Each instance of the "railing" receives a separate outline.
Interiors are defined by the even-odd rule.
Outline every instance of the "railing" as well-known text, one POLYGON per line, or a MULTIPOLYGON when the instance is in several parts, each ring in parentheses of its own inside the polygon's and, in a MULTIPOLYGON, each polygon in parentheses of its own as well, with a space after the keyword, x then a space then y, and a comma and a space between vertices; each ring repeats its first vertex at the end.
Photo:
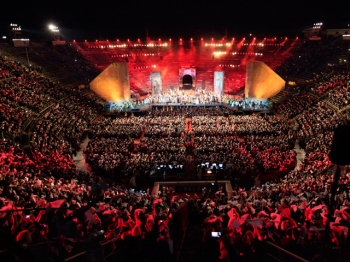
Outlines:
POLYGON ((3 213, 21 212, 27 211, 26 212, 38 211, 50 209, 53 210, 64 210, 69 208, 67 207, 61 207, 57 208, 51 207, 47 207, 49 208, 24 208, 12 209, 4 210, 0 210, 0 214, 3 213))
POLYGON ((17 77, 10 77, 2 79, 1 78, 0 82, 4 82, 8 80, 10 80, 15 78, 17 77))
POLYGON ((334 110, 332 111, 338 112, 339 110, 340 109, 329 101, 325 99, 324 101, 325 101, 328 106, 332 109, 334 110))
MULTIPOLYGON (((85 251, 80 252, 62 260, 64 262, 88 262, 97 261, 101 262, 116 261, 118 256, 120 252, 118 249, 111 252, 108 252, 109 245, 115 241, 108 241, 103 243, 99 244, 92 250, 90 248, 85 251)), ((29 254, 34 259, 37 261, 53 261, 54 254, 50 253, 50 247, 49 242, 44 242, 46 243, 41 243, 28 246, 29 254)), ((9 249, 0 250, 0 259, 4 261, 11 258, 15 256, 9 249)), ((149 261, 147 259, 143 261, 149 261)))
POLYGON ((297 261, 304 262, 309 262, 309 261, 291 252, 286 250, 281 247, 274 244, 268 241, 266 242, 265 243, 265 247, 266 255, 268 259, 268 261, 289 262, 297 261))
POLYGON ((78 262, 88 261, 87 255, 86 251, 82 251, 84 252, 81 252, 68 258, 63 260, 63 262, 69 262, 80 261, 78 262))
POLYGON ((344 107, 339 110, 339 112, 342 112, 347 110, 350 109, 350 105, 348 105, 344 107))

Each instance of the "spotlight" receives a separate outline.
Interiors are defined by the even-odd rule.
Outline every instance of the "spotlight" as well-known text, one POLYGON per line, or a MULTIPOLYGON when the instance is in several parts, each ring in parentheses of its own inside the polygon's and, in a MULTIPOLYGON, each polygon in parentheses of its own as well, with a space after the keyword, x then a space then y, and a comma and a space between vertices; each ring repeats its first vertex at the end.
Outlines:
POLYGON ((51 30, 57 30, 58 28, 58 27, 52 24, 51 24, 47 27, 51 30))

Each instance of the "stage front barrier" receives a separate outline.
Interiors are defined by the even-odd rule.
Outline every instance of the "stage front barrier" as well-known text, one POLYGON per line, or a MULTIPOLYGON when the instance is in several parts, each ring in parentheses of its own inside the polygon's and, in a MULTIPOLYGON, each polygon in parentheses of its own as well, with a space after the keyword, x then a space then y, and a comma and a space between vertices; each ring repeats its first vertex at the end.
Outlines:
MULTIPOLYGON (((167 187, 174 187, 197 186, 203 187, 207 186, 210 181, 206 180, 207 181, 175 181, 159 182, 155 182, 153 185, 152 191, 151 195, 158 195, 159 190, 164 186, 167 187)), ((231 198, 233 191, 231 183, 229 180, 219 180, 217 181, 219 185, 223 185, 225 188, 227 195, 228 198, 231 198)))
POLYGON ((246 75, 245 96, 246 98, 267 99, 274 96, 280 92, 285 86, 285 81, 269 67, 265 63, 258 61, 252 61, 247 63, 246 75))

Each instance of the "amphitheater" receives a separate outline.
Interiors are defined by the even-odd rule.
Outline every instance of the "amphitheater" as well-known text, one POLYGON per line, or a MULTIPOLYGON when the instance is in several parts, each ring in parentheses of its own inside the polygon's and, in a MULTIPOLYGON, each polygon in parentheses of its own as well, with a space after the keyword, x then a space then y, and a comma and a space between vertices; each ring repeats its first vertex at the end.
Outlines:
MULTIPOLYGON (((24 47, 16 47, 11 43, 0 43, 0 107, 1 131, 0 154, 1 238, 0 257, 5 261, 234 261, 324 261, 347 261, 349 241, 348 232, 350 220, 350 164, 334 162, 330 155, 335 129, 348 124, 350 113, 349 41, 342 37, 323 36, 317 39, 284 36, 252 38, 195 39, 118 40, 74 41, 58 45, 32 41, 24 47), (260 61, 286 83, 276 94, 259 102, 246 95, 248 64, 260 61), (126 74, 114 76, 111 81, 127 78, 128 98, 121 101, 119 109, 111 110, 111 103, 93 91, 93 81, 104 72, 109 76, 115 72, 105 71, 110 65, 125 65, 126 74), (161 75, 161 95, 178 93, 184 96, 209 96, 205 102, 181 101, 151 101, 156 91, 152 82, 152 73, 161 75), (222 94, 214 97, 216 72, 222 72, 222 94), (185 94, 186 85, 190 91, 185 94)), ((342 154, 349 154, 349 136, 344 135, 342 154)), ((274 83, 270 81, 262 90, 271 91, 274 83)), ((102 85, 99 92, 109 92, 111 87, 102 85)))

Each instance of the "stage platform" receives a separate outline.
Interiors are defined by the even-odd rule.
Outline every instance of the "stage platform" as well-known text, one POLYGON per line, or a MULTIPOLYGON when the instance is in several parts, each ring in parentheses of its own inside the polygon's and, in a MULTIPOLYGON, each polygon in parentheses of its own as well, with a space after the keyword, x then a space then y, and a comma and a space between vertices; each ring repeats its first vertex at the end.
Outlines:
POLYGON ((121 113, 125 113, 144 112, 152 110, 153 107, 203 107, 207 108, 212 107, 216 107, 218 106, 227 108, 232 109, 238 112, 263 112, 267 113, 270 112, 271 108, 265 107, 261 108, 243 107, 234 107, 228 104, 224 103, 209 103, 205 104, 185 103, 154 103, 156 104, 152 104, 140 105, 133 108, 125 108, 119 109, 115 111, 107 111, 106 110, 105 115, 113 115, 121 113))

